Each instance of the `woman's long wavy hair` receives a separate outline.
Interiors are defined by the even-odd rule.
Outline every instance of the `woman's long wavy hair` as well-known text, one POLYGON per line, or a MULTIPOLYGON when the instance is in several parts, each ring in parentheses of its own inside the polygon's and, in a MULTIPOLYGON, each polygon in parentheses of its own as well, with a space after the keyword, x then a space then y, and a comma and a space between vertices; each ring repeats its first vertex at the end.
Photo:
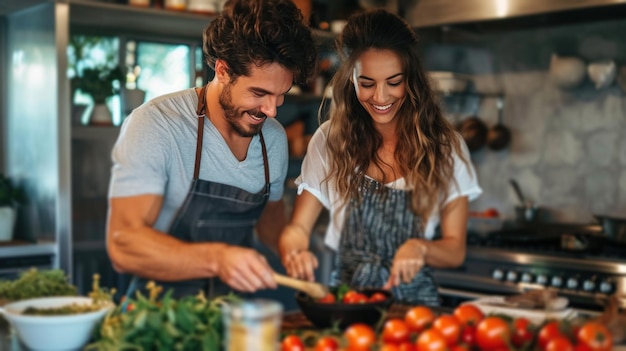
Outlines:
MULTIPOLYGON (((374 126, 372 119, 358 100, 351 76, 356 63, 361 55, 369 49, 390 50, 396 53, 402 62, 407 92, 405 101, 398 111, 397 120, 398 143, 395 149, 395 159, 412 193, 411 204, 413 212, 422 219, 422 227, 435 207, 440 206, 447 197, 450 185, 455 184, 453 151, 462 156, 460 140, 453 127, 443 116, 419 56, 417 35, 403 19, 383 10, 374 10, 355 14, 350 17, 336 44, 342 63, 331 80, 333 99, 330 113, 330 128, 327 140, 331 163, 329 175, 326 180, 335 184, 342 204, 347 204, 350 198, 359 198, 359 188, 364 181, 365 173, 371 162, 382 171, 383 162, 377 155, 384 139, 374 126)), ((376 179, 384 184, 393 179, 376 179)))

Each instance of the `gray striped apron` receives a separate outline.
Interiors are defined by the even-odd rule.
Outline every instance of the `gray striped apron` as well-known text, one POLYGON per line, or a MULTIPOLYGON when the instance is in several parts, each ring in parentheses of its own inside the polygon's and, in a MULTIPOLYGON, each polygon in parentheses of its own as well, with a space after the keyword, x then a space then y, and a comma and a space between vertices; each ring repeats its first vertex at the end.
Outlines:
MULTIPOLYGON (((331 285, 347 284, 356 288, 380 288, 388 281, 394 256, 399 247, 410 238, 423 238, 423 234, 419 230, 421 219, 411 211, 410 200, 410 191, 389 188, 371 178, 365 177, 360 188, 361 199, 352 198, 346 209, 346 217, 341 234, 338 252, 335 258, 335 266, 331 278, 331 285)), ((401 303, 436 306, 440 304, 437 287, 431 267, 424 266, 410 283, 404 283, 391 289, 395 300, 401 303)))

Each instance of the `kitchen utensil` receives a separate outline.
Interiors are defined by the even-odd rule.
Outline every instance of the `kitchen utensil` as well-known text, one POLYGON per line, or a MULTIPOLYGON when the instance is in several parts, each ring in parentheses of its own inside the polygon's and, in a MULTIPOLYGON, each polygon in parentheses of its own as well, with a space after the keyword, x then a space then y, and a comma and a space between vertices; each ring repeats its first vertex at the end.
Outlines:
POLYGON ((66 315, 23 315, 22 313, 27 307, 42 308, 56 308, 76 304, 92 304, 92 298, 75 296, 73 297, 50 297, 29 299, 11 303, 0 309, 0 313, 5 317, 15 330, 19 338, 29 349, 38 350, 79 350, 88 342, 97 323, 103 319, 107 312, 115 307, 112 303, 103 305, 101 309, 91 312, 66 315))
POLYGON ((590 63, 587 68, 589 77, 594 83, 596 89, 601 89, 607 87, 612 84, 615 78, 617 72, 617 68, 615 62, 611 60, 607 61, 599 61, 590 63))
POLYGON ((604 238, 601 234, 585 233, 566 233, 561 236, 561 249, 571 252, 586 252, 584 253, 598 252, 601 250, 604 244, 604 238))
POLYGON ((551 55, 549 75, 558 87, 568 89, 579 86, 585 78, 586 72, 585 62, 579 58, 575 57, 560 57, 556 54, 551 55))
POLYGON ((611 241, 622 244, 626 244, 626 218, 620 218, 611 216, 594 214, 594 216, 599 223, 601 224, 602 228, 602 233, 611 241))
POLYGON ((477 151, 484 147, 487 140, 488 129, 484 122, 476 115, 465 119, 459 124, 458 129, 461 135, 465 141, 470 152, 477 151))
POLYGON ((321 284, 297 279, 289 277, 276 273, 275 272, 274 278, 278 284, 292 288, 303 292, 315 299, 320 299, 330 293, 329 289, 325 286, 321 284))
MULTIPOLYGON (((336 323, 342 329, 354 323, 359 322, 374 326, 380 320, 382 313, 390 307, 393 301, 392 295, 390 291, 381 289, 363 289, 358 291, 369 297, 377 292, 383 293, 388 298, 382 301, 371 302, 352 304, 348 304, 340 302, 334 303, 327 303, 319 302, 302 292, 296 293, 296 301, 303 313, 312 324, 319 328, 326 328, 331 327, 336 323)), ((335 293, 337 288, 333 287, 330 293, 335 293)))
POLYGON ((626 93, 626 65, 621 65, 623 66, 620 66, 617 73, 616 80, 622 91, 626 93))
MULTIPOLYGON (((532 309, 520 308, 507 304, 504 296, 490 296, 466 302, 476 305, 485 315, 496 314, 506 315, 512 318, 523 317, 536 324, 539 325, 548 319, 554 319, 563 320, 573 318, 576 316, 576 311, 571 308, 563 307, 565 308, 548 310, 542 309, 532 309)), ((568 301, 565 297, 558 297, 566 300, 558 301, 558 303, 567 305, 568 301)))
POLYGON ((510 179, 509 181, 521 205, 524 205, 526 202, 525 198, 518 183, 515 179, 510 179))
POLYGON ((486 144, 492 150, 497 151, 501 150, 505 148, 509 145, 511 137, 511 133, 510 129, 503 124, 503 112, 504 98, 500 96, 497 101, 498 116, 498 120, 497 124, 488 131, 486 144))
POLYGON ((515 209, 517 221, 522 223, 527 222, 532 222, 540 220, 540 208, 536 206, 531 202, 527 202, 524 206, 516 206, 515 209))

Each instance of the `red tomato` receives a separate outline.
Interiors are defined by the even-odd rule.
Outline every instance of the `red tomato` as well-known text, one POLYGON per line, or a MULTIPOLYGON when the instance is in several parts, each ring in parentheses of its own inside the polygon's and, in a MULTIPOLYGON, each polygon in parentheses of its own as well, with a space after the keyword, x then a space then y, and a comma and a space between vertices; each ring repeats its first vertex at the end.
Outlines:
POLYGON ((504 320, 495 316, 489 316, 482 320, 478 325, 476 331, 476 342, 479 347, 484 350, 491 350, 499 348, 506 347, 509 340, 511 332, 508 323, 504 320))
POLYGON ((416 344, 417 351, 447 351, 448 349, 447 343, 445 338, 437 329, 431 328, 422 332, 418 337, 416 344))
POLYGON ((581 343, 574 345, 574 351, 592 351, 589 347, 584 344, 579 344, 581 343))
POLYGON ((320 338, 316 342, 315 346, 314 351, 336 351, 339 349, 339 345, 338 341, 334 338, 329 336, 324 336, 320 338))
POLYGON ((305 350, 304 345, 302 341, 299 336, 291 334, 282 339, 281 346, 281 351, 303 351, 305 350))
POLYGON ((556 337, 563 336, 563 334, 560 329, 558 321, 550 321, 542 326, 539 331, 537 335, 537 342, 540 348, 540 349, 544 350, 548 342, 556 337))
POLYGON ((344 302, 345 304, 346 300, 350 300, 354 294, 355 295, 359 293, 355 290, 349 290, 343 295, 342 302, 344 302))
POLYGON ((574 347, 572 343, 567 337, 563 336, 558 336, 548 341, 548 342, 545 348, 545 351, 574 351, 574 347))
POLYGON ((583 324, 577 332, 576 337, 577 342, 586 346, 593 351, 610 351, 612 348, 612 336, 609 330, 602 324, 594 321, 590 321, 583 324))
POLYGON ((431 309, 425 306, 416 306, 411 308, 406 312, 404 320, 408 326, 411 331, 419 333, 431 324, 435 320, 435 315, 431 309))
POLYGON ((472 347, 476 345, 476 326, 471 325, 467 325, 462 328, 461 335, 461 342, 465 344, 471 348, 472 347))
POLYGON ((455 345, 449 350, 452 351, 468 351, 470 350, 469 346, 465 345, 455 345))
POLYGON ((344 336, 347 342, 348 349, 356 351, 359 350, 369 350, 373 346, 376 341, 376 335, 373 329, 369 326, 365 324, 361 323, 356 323, 349 326, 344 332, 344 336))
POLYGON ((379 302, 387 300, 387 296, 384 293, 380 292, 375 292, 368 298, 368 302, 379 302))
POLYGON ((408 327, 404 320, 397 318, 389 319, 384 323, 382 333, 382 339, 384 343, 398 343, 403 342, 409 340, 410 332, 408 327))
POLYGON ((334 303, 336 302, 336 298, 334 294, 330 293, 328 293, 323 297, 317 300, 317 302, 322 303, 334 303))
POLYGON ((514 319, 513 324, 513 329, 512 342, 514 346, 519 347, 532 342, 534 338, 534 328, 528 319, 523 317, 519 317, 514 319))
POLYGON ((462 304, 453 310, 453 315, 464 325, 470 325, 477 326, 480 321, 484 318, 483 312, 476 306, 472 304, 462 304))
POLYGON ((398 345, 398 351, 416 351, 414 344, 409 341, 405 342, 403 342, 398 345))
POLYGON ((382 343, 384 344, 380 347, 379 351, 399 351, 399 346, 393 343, 382 343))
POLYGON ((443 314, 437 317, 433 323, 433 328, 437 329, 445 338, 448 346, 452 346, 458 343, 461 333, 461 323, 455 316, 448 314, 443 314))
POLYGON ((365 295, 361 293, 356 292, 353 294, 349 294, 351 295, 346 294, 344 297, 343 302, 347 304, 355 304, 364 303, 368 302, 368 297, 365 295))

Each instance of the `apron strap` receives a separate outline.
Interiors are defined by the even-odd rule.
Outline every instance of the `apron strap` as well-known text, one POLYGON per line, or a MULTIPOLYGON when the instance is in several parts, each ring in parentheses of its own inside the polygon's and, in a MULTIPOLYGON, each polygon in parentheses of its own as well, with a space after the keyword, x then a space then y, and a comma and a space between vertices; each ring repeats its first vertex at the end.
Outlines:
POLYGON ((260 132, 259 130, 260 141, 262 149, 262 153, 264 164, 265 182, 266 186, 269 186, 270 182, 269 173, 269 166, 267 153, 263 135, 261 130, 260 132))
POLYGON ((206 94, 207 84, 201 89, 196 112, 198 119, 197 141, 196 150, 193 178, 195 180, 199 178, 199 174, 201 157, 201 151, 202 147, 203 139, 204 120, 206 116, 206 94))

